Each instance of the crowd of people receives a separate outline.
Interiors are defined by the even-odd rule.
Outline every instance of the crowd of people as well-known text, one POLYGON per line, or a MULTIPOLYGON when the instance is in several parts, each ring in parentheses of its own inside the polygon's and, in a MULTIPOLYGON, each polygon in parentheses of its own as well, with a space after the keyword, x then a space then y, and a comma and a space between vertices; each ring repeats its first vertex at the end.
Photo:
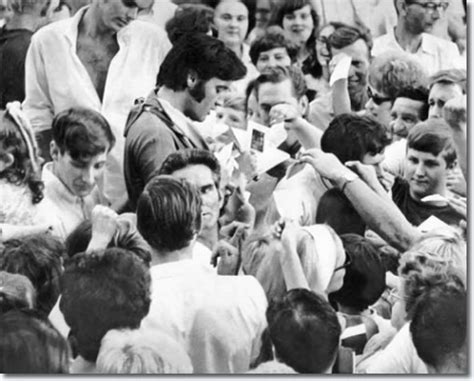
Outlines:
POLYGON ((467 301, 467 209, 466 0, 0 0, 0 373, 259 374, 333 373, 338 374, 468 374, 467 301))

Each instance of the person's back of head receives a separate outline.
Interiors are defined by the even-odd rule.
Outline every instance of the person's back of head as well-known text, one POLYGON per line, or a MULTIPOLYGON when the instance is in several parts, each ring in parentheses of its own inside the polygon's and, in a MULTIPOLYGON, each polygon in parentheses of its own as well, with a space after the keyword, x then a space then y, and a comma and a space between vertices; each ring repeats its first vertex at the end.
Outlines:
POLYGON ((292 289, 281 299, 272 301, 267 310, 268 329, 277 359, 289 366, 299 373, 322 373, 329 372, 336 358, 340 340, 341 328, 336 313, 324 298, 308 290, 302 289, 292 289))
MULTIPOLYGON (((131 251, 148 264, 151 260, 150 250, 147 244, 138 232, 135 225, 125 217, 119 216, 117 219, 117 229, 112 239, 107 246, 109 248, 116 247, 131 251)), ((86 251, 91 240, 92 236, 92 224, 91 220, 85 220, 76 227, 68 236, 65 242, 67 257, 72 257, 75 255, 86 251)))
POLYGON ((348 307, 360 312, 364 311, 378 300, 385 290, 385 267, 380 257, 376 246, 362 236, 354 234, 346 234, 341 236, 346 254, 349 258, 349 264, 346 268, 343 285, 341 289, 331 294, 332 299, 344 307, 348 307))
POLYGON ((73 160, 84 160, 98 155, 105 152, 110 152, 115 143, 115 138, 108 122, 100 113, 94 110, 80 107, 74 107, 58 113, 54 118, 52 124, 52 135, 54 144, 61 154, 68 153, 73 160))
POLYGON ((13 310, 0 315, 0 373, 40 373, 44 374, 63 373, 68 373, 70 356, 68 344, 58 331, 50 324, 48 320, 40 317, 32 311, 13 310))
POLYGON ((77 254, 65 262, 65 269, 62 281, 62 294, 60 304, 60 309, 64 316, 66 322, 71 329, 70 336, 76 345, 78 354, 87 361, 95 362, 98 354, 102 338, 110 329, 123 328, 137 329, 142 319, 148 314, 150 303, 150 290, 151 280, 148 266, 136 255, 123 249, 112 248, 98 252, 77 254))
POLYGON ((467 293, 460 281, 447 284, 440 284, 428 290, 421 295, 414 309, 410 327, 411 336, 418 355, 426 364, 430 373, 452 374, 457 373, 467 373, 468 369, 467 316, 467 293))
POLYGON ((369 69, 369 84, 374 87, 376 91, 394 100, 397 93, 406 87, 428 87, 428 79, 426 71, 419 62, 415 60, 407 54, 401 54, 397 51, 388 51, 375 57, 371 63, 369 69))
POLYGON ((62 261, 65 252, 64 245, 56 238, 48 234, 36 234, 34 235, 26 236, 21 239, 11 239, 3 243, 3 251, 0 255, 0 269, 7 272, 24 275, 29 279, 35 288, 37 295, 37 310, 48 315, 59 298, 60 290, 60 278, 62 274, 62 261))
POLYGON ((336 187, 325 192, 319 201, 316 218, 316 223, 321 224, 325 223, 332 227, 338 235, 352 233, 362 235, 364 235, 366 226, 365 223, 346 196, 336 187))
POLYGON ((182 4, 177 8, 173 17, 167 21, 165 28, 169 39, 172 44, 175 44, 181 37, 197 33, 207 34, 212 31, 213 17, 214 12, 212 8, 202 4, 182 4))
POLYGON ((246 73, 246 67, 233 51, 226 47, 223 42, 209 36, 201 34, 189 35, 185 38, 178 40, 165 58, 160 67, 157 79, 157 87, 163 86, 176 92, 185 91, 188 87, 188 80, 189 76, 194 76, 196 80, 205 82, 213 78, 217 78, 224 81, 233 81, 238 80, 244 77, 246 73))
POLYGON ((171 252, 183 249, 189 246, 201 229, 201 197, 196 188, 184 180, 179 179, 166 175, 160 175, 150 180, 140 197, 137 206, 137 227, 142 236, 154 250, 161 252, 171 252))
POLYGON ((142 329, 133 330, 127 329, 109 330, 102 340, 99 354, 97 358, 96 366, 98 373, 113 374, 165 374, 192 373, 192 367, 191 362, 186 352, 180 344, 161 332, 155 332, 142 329))
POLYGON ((452 168, 455 164, 457 156, 453 137, 450 129, 446 122, 442 119, 436 118, 430 118, 425 121, 421 122, 416 125, 409 131, 407 139, 407 149, 411 149, 431 154, 437 156, 442 153, 443 158, 446 162, 447 168, 452 168))
POLYGON ((362 161, 366 154, 376 155, 384 150, 389 141, 385 128, 380 123, 369 117, 346 113, 338 115, 332 120, 321 138, 321 148, 324 152, 333 153, 343 163, 354 160, 362 161))

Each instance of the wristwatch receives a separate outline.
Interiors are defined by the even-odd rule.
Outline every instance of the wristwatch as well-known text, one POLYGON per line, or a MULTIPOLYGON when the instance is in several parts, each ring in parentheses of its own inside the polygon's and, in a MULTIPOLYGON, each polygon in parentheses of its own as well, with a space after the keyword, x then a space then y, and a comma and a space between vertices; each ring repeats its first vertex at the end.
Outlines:
POLYGON ((336 183, 338 188, 344 193, 344 191, 347 185, 348 184, 354 181, 360 177, 355 173, 350 170, 344 172, 341 176, 337 178, 336 183))

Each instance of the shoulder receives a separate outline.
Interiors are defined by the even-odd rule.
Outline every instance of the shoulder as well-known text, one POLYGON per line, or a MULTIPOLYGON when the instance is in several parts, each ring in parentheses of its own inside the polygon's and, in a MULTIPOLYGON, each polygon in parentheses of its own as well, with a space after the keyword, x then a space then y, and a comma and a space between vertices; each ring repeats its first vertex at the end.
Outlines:
POLYGON ((154 41, 163 43, 169 43, 167 35, 164 29, 158 26, 146 21, 140 20, 135 20, 127 26, 128 31, 138 38, 143 42, 148 41, 154 41))
POLYGON ((37 32, 33 34, 32 41, 40 41, 54 39, 64 35, 66 31, 71 25, 72 19, 66 19, 64 20, 60 20, 44 26, 40 28, 37 32))
POLYGON ((434 47, 438 50, 446 54, 446 51, 455 52, 459 55, 459 50, 457 46, 454 42, 443 39, 428 33, 423 33, 423 39, 429 46, 433 46, 434 47))

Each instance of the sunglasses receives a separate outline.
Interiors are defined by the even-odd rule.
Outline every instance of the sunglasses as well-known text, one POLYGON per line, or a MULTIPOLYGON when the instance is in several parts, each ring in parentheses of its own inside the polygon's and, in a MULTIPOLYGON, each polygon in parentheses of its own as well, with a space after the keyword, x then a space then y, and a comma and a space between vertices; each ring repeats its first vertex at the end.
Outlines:
POLYGON ((392 101, 392 98, 386 97, 382 97, 377 94, 374 94, 371 88, 369 87, 367 87, 367 94, 369 98, 373 100, 373 101, 376 105, 380 105, 385 102, 392 101))

